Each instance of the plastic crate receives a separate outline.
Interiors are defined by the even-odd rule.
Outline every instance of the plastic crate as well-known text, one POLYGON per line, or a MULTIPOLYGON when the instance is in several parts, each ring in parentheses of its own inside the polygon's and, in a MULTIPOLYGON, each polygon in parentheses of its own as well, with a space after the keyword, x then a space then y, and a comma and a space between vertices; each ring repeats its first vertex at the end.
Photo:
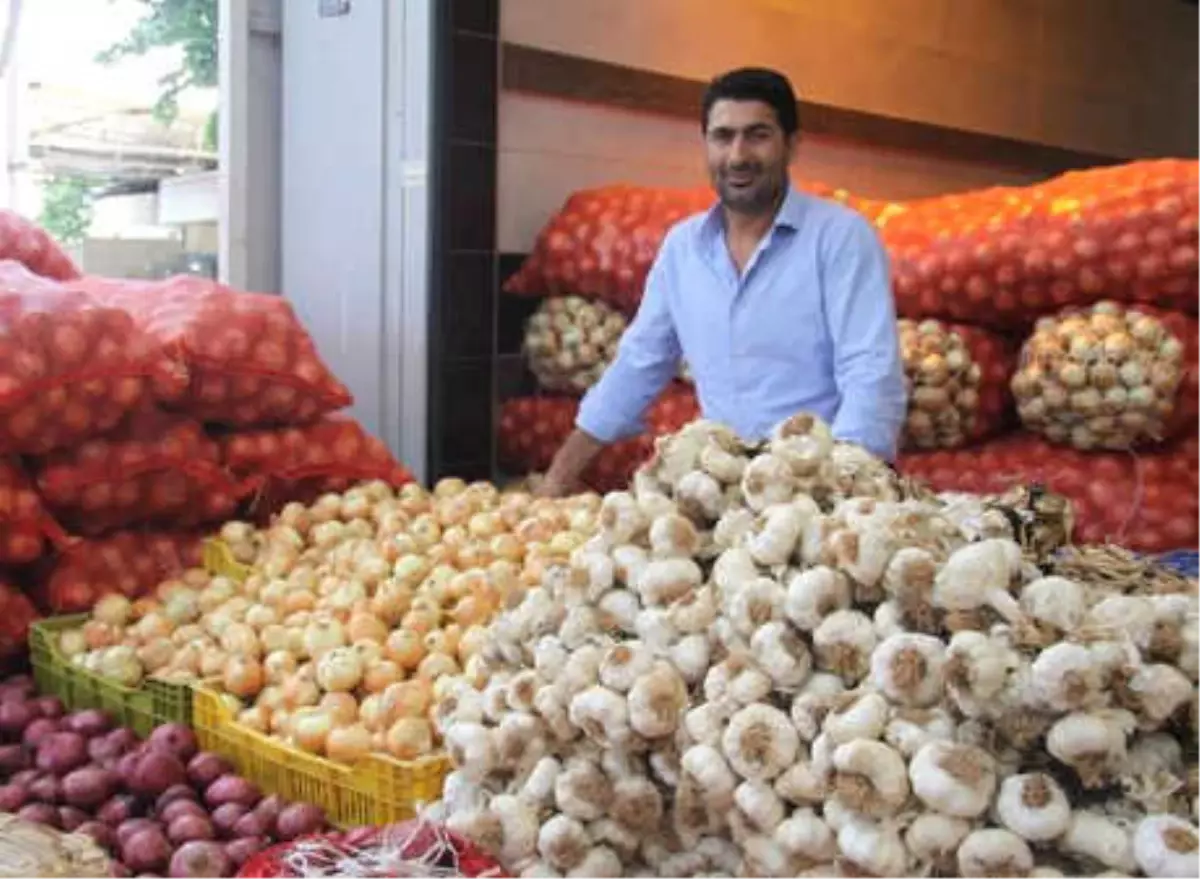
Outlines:
POLYGON ((58 635, 63 630, 80 626, 90 617, 86 614, 45 618, 30 627, 29 643, 35 681, 41 692, 57 696, 70 710, 101 709, 111 714, 118 724, 127 726, 140 736, 145 737, 156 727, 165 723, 178 723, 191 726, 193 715, 193 694, 190 685, 148 679, 138 688, 127 687, 72 664, 58 649, 58 635))
POLYGON ((239 773, 267 791, 288 799, 315 803, 323 808, 332 824, 344 827, 386 824, 414 817, 418 806, 438 800, 451 763, 445 755, 435 755, 412 761, 401 761, 375 754, 350 767, 299 750, 238 723, 231 709, 217 692, 202 686, 194 689, 194 726, 201 748, 227 757, 239 773))
POLYGON ((202 548, 202 563, 210 575, 226 577, 240 583, 245 581, 253 571, 251 567, 237 561, 226 543, 219 538, 209 538, 204 541, 202 548))

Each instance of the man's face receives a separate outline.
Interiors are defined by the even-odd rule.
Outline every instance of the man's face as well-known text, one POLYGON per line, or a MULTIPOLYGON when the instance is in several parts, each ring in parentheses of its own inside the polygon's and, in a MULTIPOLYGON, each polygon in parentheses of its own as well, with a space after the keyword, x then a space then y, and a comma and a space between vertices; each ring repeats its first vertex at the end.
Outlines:
POLYGON ((710 110, 705 138, 708 166, 712 182, 724 206, 739 213, 757 215, 769 211, 775 207, 787 183, 794 138, 785 137, 772 107, 762 101, 721 99, 715 102, 710 110))

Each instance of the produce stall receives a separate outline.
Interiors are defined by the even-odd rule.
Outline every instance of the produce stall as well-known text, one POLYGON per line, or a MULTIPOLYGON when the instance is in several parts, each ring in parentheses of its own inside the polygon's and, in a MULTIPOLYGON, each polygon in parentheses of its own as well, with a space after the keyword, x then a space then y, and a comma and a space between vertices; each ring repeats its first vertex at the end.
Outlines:
MULTIPOLYGON (((1198 545, 1196 424, 1200 376, 1197 346, 1197 161, 1155 160, 1066 174, 1029 187, 995 188, 905 202, 880 202, 804 181, 801 190, 843 202, 873 222, 890 256, 910 402, 899 468, 941 491, 1000 493, 1013 484, 1043 483, 1074 502, 1079 540, 1114 543, 1154 554, 1198 545)), ((542 470, 571 429, 580 394, 603 374, 626 321, 636 312, 644 280, 665 232, 679 217, 709 206, 711 192, 610 185, 576 192, 545 225, 527 259, 505 284, 506 294, 541 299, 526 328, 524 354, 540 387, 536 395, 503 400, 497 445, 502 464, 517 473, 542 470)), ((667 389, 646 418, 646 434, 607 448, 585 480, 599 490, 617 487, 652 453, 652 437, 675 431, 697 412, 694 394, 684 379, 667 389)))
MULTIPOLYGON (((116 875, 391 876, 1195 875, 1198 865, 1197 580, 1146 555, 1196 547, 1196 162, 1156 162, 1061 177, 1041 186, 892 205, 810 186, 870 216, 892 253, 911 403, 899 473, 800 412, 755 445, 700 417, 686 369, 648 412, 647 433, 609 448, 588 474, 594 492, 550 501, 517 486, 448 478, 424 487, 344 410, 351 400, 286 302, 189 278, 150 283, 79 276, 51 242, 18 217, 1 217, 0 261, 0 649, 33 669, 0 683, 0 809, 24 824, 0 825, 0 847, 37 836, 43 849, 116 875)), ((511 293, 545 298, 528 327, 527 356, 546 393, 506 403, 500 445, 517 473, 541 470, 614 350, 665 228, 708 196, 613 187, 573 198, 511 284, 511 293)))

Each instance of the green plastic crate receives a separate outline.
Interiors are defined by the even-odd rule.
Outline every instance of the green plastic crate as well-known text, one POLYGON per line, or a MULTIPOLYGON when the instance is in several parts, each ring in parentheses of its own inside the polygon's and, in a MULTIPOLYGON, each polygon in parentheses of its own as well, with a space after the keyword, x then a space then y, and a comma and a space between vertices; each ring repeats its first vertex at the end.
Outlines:
POLYGON ((116 721, 143 737, 156 727, 165 723, 179 723, 191 727, 193 722, 193 696, 191 686, 150 679, 137 688, 129 688, 73 665, 57 648, 58 634, 65 629, 81 626, 89 618, 87 614, 45 618, 30 627, 29 643, 35 681, 40 692, 57 696, 70 710, 101 709, 111 714, 116 721))

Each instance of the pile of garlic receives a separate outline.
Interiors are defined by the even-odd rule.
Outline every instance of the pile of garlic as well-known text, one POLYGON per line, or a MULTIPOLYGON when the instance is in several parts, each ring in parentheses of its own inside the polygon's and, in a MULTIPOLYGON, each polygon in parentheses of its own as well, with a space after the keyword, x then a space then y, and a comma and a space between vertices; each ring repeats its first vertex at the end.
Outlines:
POLYGON ((601 301, 570 295, 546 298, 526 323, 524 349, 530 368, 542 388, 555 391, 581 393, 594 384, 615 356, 618 343, 627 323, 624 316, 601 301))
POLYGON ((515 876, 1133 875, 1195 875, 1197 595, 1113 595, 1095 584, 1042 575, 1003 532, 1003 523, 958 503, 973 528, 965 534, 938 500, 901 499, 885 467, 832 442, 824 423, 799 415, 779 426, 764 447, 748 448, 721 427, 699 421, 663 441, 629 492, 607 494, 600 510, 600 532, 488 627, 489 641, 460 674, 435 684, 435 718, 456 768, 430 813, 493 852, 515 876))
POLYGON ((1183 374, 1184 344, 1156 317, 1109 302, 1101 302, 1085 312, 1069 312, 1059 316, 1042 318, 1022 348, 1020 367, 1010 383, 1023 424, 1054 441, 1085 450, 1094 448, 1123 449, 1163 437, 1165 424, 1175 410, 1176 396, 1183 374))
POLYGON ((953 448, 963 445, 974 428, 980 401, 981 366, 973 361, 970 350, 960 335, 936 320, 915 321, 902 318, 898 323, 900 345, 909 397, 909 407, 901 438, 903 447, 919 449, 953 448))

